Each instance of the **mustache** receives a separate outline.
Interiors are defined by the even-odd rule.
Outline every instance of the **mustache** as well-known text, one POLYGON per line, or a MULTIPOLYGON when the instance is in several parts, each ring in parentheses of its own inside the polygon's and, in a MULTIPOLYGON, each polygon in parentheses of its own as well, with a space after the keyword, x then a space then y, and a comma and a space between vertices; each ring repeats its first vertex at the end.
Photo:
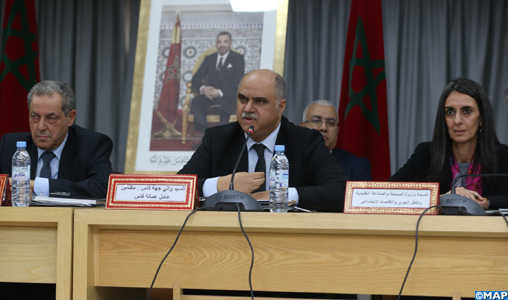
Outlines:
POLYGON ((258 119, 258 116, 255 114, 251 113, 247 113, 243 112, 242 114, 242 118, 243 118, 247 117, 252 118, 256 120, 258 119))
POLYGON ((49 133, 37 131, 36 134, 37 137, 42 137, 40 136, 45 137, 51 137, 51 135, 49 133))

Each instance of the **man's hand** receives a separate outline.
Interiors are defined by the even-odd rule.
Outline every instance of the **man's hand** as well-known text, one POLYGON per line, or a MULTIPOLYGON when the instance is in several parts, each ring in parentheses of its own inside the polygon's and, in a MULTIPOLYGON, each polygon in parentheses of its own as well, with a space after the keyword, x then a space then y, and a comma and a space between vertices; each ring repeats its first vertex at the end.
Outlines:
MULTIPOLYGON (((255 172, 251 173, 245 172, 239 172, 235 174, 234 183, 234 189, 243 193, 248 194, 260 187, 263 182, 265 181, 265 177, 263 172, 255 172)), ((217 191, 220 192, 224 190, 228 190, 231 179, 231 175, 226 175, 228 176, 223 176, 218 178, 217 185, 217 191)))
MULTIPOLYGON (((33 198, 33 193, 35 180, 30 180, 30 198, 33 198)), ((9 183, 11 186, 12 188, 12 179, 13 178, 9 177, 9 183)))
MULTIPOLYGON (((482 208, 487 209, 489 205, 489 201, 488 199, 483 197, 478 193, 476 191, 472 191, 467 189, 463 187, 458 187, 454 190, 456 194, 464 196, 473 200, 482 206, 482 208)), ((452 192, 450 191, 445 194, 449 194, 452 192)))
POLYGON ((261 192, 251 193, 250 196, 251 196, 256 200, 269 200, 269 192, 271 191, 265 191, 261 192))
POLYGON ((34 197, 33 193, 34 189, 34 186, 35 180, 30 180, 30 198, 33 198, 34 197))
POLYGON ((204 86, 201 90, 202 94, 210 100, 214 99, 211 96, 212 91, 213 87, 211 86, 204 86))
POLYGON ((208 99, 212 100, 212 99, 220 97, 220 95, 219 90, 211 86, 206 86, 202 88, 203 95, 207 97, 208 99))
POLYGON ((220 96, 219 90, 215 88, 212 88, 210 93, 210 97, 211 95, 212 99, 215 98, 219 98, 220 96))

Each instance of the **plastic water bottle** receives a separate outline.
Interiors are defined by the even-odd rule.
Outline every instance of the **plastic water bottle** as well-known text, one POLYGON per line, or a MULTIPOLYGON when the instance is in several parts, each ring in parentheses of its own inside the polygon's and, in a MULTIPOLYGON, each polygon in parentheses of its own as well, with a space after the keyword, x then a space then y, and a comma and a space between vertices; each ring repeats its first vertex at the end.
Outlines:
POLYGON ((275 145, 275 154, 272 159, 270 164, 269 181, 270 193, 269 200, 270 212, 287 213, 289 204, 288 199, 289 168, 289 163, 287 157, 284 155, 285 147, 284 145, 275 145))
POLYGON ((30 185, 30 157, 26 149, 26 141, 17 141, 17 150, 14 154, 12 158, 12 206, 23 207, 28 207, 30 202, 30 194, 31 190, 30 185))

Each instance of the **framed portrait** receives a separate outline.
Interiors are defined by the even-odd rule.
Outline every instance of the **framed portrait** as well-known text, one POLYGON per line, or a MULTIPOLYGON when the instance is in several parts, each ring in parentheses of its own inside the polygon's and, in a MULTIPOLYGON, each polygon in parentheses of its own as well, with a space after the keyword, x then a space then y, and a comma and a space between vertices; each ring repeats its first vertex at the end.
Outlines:
POLYGON ((236 89, 243 74, 256 69, 271 69, 283 75, 288 0, 279 0, 277 10, 261 12, 233 12, 229 0, 142 0, 140 12, 136 57, 126 157, 125 173, 175 173, 185 165, 199 145, 205 128, 236 121, 236 89))

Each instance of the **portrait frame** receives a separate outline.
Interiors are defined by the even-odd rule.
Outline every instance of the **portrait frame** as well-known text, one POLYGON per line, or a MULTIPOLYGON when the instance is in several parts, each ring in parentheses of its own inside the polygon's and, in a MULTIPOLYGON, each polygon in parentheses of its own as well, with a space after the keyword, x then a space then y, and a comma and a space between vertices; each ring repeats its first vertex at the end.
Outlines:
MULTIPOLYGON (((141 116, 143 105, 147 105, 143 96, 145 84, 148 75, 154 77, 154 74, 145 74, 146 70, 147 58, 157 50, 149 45, 149 36, 160 29, 151 27, 152 18, 157 16, 151 16, 153 8, 163 0, 141 0, 140 10, 136 51, 133 85, 126 152, 125 173, 138 174, 148 174, 152 173, 167 174, 174 174, 177 170, 166 171, 158 169, 138 168, 138 160, 143 156, 147 156, 138 152, 138 146, 140 138, 140 127, 142 120, 141 116)), ((278 0, 278 7, 276 13, 275 29, 273 28, 275 38, 273 45, 273 65, 272 69, 283 76, 286 36, 288 5, 288 0, 278 0)), ((209 1, 211 5, 217 4, 224 6, 224 0, 209 1)))

